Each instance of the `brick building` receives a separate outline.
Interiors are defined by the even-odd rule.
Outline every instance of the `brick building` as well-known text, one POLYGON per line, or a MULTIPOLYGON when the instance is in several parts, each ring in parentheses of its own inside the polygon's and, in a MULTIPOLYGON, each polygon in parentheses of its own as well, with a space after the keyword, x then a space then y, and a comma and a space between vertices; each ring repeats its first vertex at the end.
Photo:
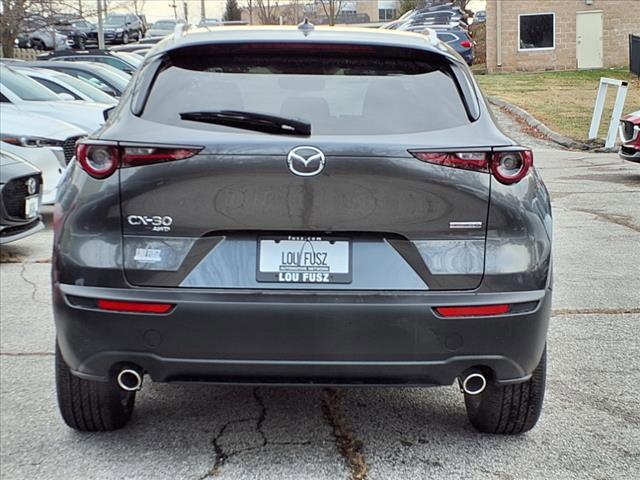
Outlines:
POLYGON ((581 69, 629 65, 629 33, 640 33, 640 0, 487 0, 486 47, 487 68, 489 72, 504 71, 534 71, 581 69))

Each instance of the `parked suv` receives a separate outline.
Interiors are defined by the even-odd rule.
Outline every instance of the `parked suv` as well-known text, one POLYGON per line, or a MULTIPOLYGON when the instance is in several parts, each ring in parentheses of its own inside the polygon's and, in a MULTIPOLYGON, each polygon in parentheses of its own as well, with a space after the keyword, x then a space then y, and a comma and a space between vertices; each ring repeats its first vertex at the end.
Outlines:
POLYGON ((32 48, 38 50, 64 50, 69 48, 67 35, 59 32, 43 17, 39 15, 31 15, 21 22, 20 32, 15 40, 20 48, 32 48))
POLYGON ((460 382, 471 423, 482 432, 516 434, 532 429, 540 416, 545 386, 546 338, 551 302, 551 212, 549 195, 533 163, 532 152, 505 135, 495 123, 465 62, 432 35, 334 28, 317 30, 306 22, 299 27, 224 29, 193 32, 156 46, 132 80, 134 85, 102 129, 77 145, 76 158, 61 183, 55 223, 52 287, 57 336, 56 373, 59 405, 66 424, 78 430, 113 430, 128 423, 144 374, 156 382, 191 382, 327 385, 451 385, 460 382))
POLYGON ((121 43, 125 44, 132 40, 140 40, 144 35, 145 30, 141 20, 135 14, 113 14, 106 17, 104 25, 104 38, 106 43, 121 43))
POLYGON ((81 19, 67 19, 63 17, 56 21, 54 27, 56 31, 67 36, 69 45, 74 48, 82 50, 83 49, 90 44, 97 45, 98 41, 97 36, 97 30, 95 26, 89 22, 81 19))

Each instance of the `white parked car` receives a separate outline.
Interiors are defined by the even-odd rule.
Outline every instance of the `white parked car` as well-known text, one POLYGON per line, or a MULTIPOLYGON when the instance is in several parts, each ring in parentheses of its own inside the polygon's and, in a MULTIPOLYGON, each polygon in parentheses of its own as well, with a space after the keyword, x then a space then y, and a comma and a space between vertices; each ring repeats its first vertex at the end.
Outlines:
POLYGON ((8 104, 12 104, 21 111, 45 115, 74 125, 88 132, 93 132, 102 126, 105 122, 103 112, 112 106, 107 104, 81 101, 64 101, 61 97, 44 87, 34 80, 10 67, 5 65, 0 65, 0 99, 3 103, 3 107, 8 104))
POLYGON ((44 228, 39 212, 41 196, 41 174, 38 169, 25 160, 15 155, 0 149, 0 244, 11 242, 28 236, 44 228))
POLYGON ((157 21, 153 24, 149 28, 146 33, 146 37, 162 37, 170 35, 174 33, 178 21, 174 19, 162 19, 157 21))
POLYGON ((19 72, 24 74, 58 95, 67 94, 69 100, 81 100, 91 102, 97 102, 115 106, 118 103, 116 99, 95 87, 88 82, 77 78, 62 72, 40 68, 26 68, 15 65, 14 69, 19 72))
POLYGON ((52 204, 55 200, 58 182, 64 171, 68 162, 72 159, 75 153, 75 144, 78 139, 86 136, 87 132, 73 125, 44 116, 23 111, 14 106, 4 104, 0 110, 0 148, 4 151, 17 155, 28 161, 42 172, 43 184, 42 204, 52 204))

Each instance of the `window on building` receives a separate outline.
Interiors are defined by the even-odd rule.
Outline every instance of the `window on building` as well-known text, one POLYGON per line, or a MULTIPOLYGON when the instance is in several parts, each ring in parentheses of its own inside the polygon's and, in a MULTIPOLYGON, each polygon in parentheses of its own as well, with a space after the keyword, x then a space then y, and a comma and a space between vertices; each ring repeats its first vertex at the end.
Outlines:
POLYGON ((379 10, 379 20, 382 21, 389 21, 395 19, 396 15, 396 9, 390 8, 382 8, 380 9, 379 10))
POLYGON ((524 14, 519 16, 519 50, 551 49, 555 48, 555 13, 544 13, 542 14, 524 14))

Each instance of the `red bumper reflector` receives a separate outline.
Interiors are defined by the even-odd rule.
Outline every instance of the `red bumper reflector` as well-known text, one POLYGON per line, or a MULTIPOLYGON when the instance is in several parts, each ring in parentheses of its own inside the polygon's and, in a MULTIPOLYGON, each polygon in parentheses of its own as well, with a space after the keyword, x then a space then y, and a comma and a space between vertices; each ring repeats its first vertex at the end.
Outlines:
POLYGON ((437 307, 435 309, 440 316, 447 317, 462 317, 487 316, 505 314, 509 312, 509 304, 499 304, 497 305, 467 306, 459 306, 437 307))
POLYGON ((98 308, 105 310, 125 312, 146 313, 155 313, 159 314, 168 312, 175 305, 162 303, 155 303, 135 302, 98 299, 97 304, 98 308))

